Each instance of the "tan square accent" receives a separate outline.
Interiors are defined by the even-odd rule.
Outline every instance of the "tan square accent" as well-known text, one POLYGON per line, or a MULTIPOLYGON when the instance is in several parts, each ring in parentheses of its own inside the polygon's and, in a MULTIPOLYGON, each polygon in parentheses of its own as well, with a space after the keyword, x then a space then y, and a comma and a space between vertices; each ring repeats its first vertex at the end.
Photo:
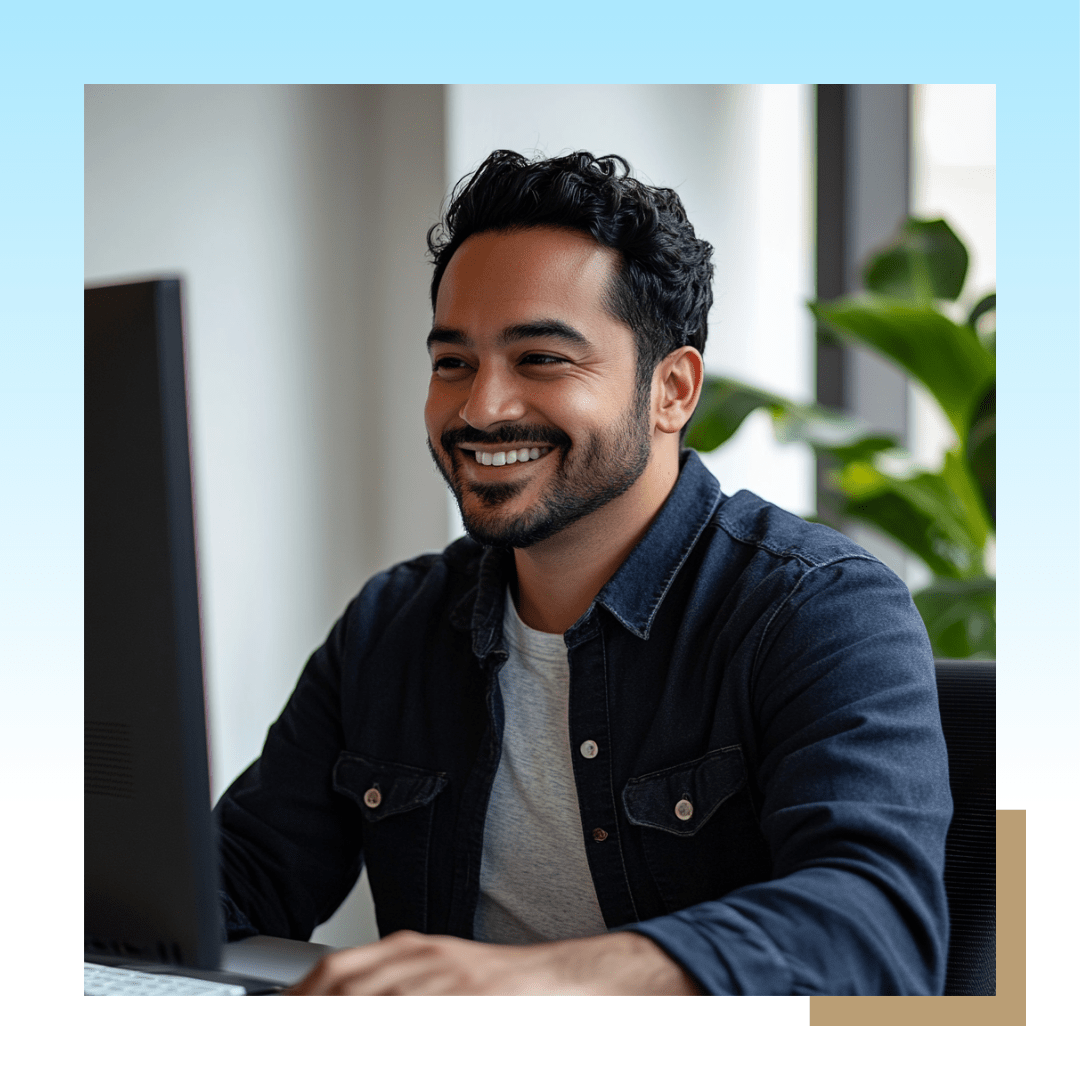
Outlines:
POLYGON ((997 996, 965 997, 873 997, 843 996, 810 998, 810 1026, 1026 1026, 1026 810, 998 810, 996 814, 997 910, 997 996))

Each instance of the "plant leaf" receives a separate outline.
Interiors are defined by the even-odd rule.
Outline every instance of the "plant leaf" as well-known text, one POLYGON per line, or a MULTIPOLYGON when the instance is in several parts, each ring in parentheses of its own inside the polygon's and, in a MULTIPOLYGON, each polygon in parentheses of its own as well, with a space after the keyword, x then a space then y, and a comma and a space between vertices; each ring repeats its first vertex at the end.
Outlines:
POLYGON ((870 457, 879 450, 898 445, 891 436, 872 436, 868 424, 839 412, 816 405, 805 405, 777 398, 770 407, 774 429, 778 441, 785 443, 805 442, 816 451, 826 450, 846 455, 845 460, 870 457))
POLYGON ((863 275, 866 288, 875 293, 922 306, 928 306, 934 299, 955 300, 962 290, 968 267, 968 254, 963 244, 944 220, 924 220, 908 218, 887 245, 871 256, 865 265, 863 275))
POLYGON ((834 446, 828 447, 828 453, 834 456, 840 464, 848 464, 859 461, 873 461, 879 453, 896 448, 899 444, 892 436, 880 435, 872 435, 858 440, 847 446, 834 446))
POLYGON ((996 311, 996 291, 988 294, 975 304, 967 320, 967 324, 973 329, 977 329, 977 323, 982 316, 990 311, 996 311))
POLYGON ((994 359, 970 327, 957 324, 932 309, 902 304, 872 296, 857 296, 826 303, 811 303, 810 308, 818 319, 851 340, 866 345, 896 361, 912 376, 921 382, 938 401, 963 443, 966 439, 968 423, 975 405, 982 397, 994 376, 994 359))
POLYGON ((963 451, 959 448, 954 448, 945 453, 942 470, 938 474, 948 492, 948 499, 959 520, 963 521, 967 532, 975 540, 981 552, 994 528, 975 480, 966 463, 963 451))
POLYGON ((996 385, 992 385, 977 406, 972 419, 965 448, 967 464, 981 495, 984 510, 996 528, 996 385))
POLYGON ((853 462, 831 476, 831 482, 845 497, 842 513, 872 525, 896 539, 925 562, 936 575, 958 579, 969 579, 983 574, 983 550, 990 529, 965 466, 955 450, 947 453, 943 472, 935 474, 923 472, 904 478, 889 476, 868 462, 853 462))
POLYGON ((768 407, 782 400, 773 395, 733 380, 706 375, 700 399, 685 437, 685 445, 702 452, 708 452, 720 446, 734 435, 748 415, 759 408, 768 407))
POLYGON ((915 594, 913 598, 926 626, 935 657, 976 658, 991 659, 995 657, 996 593, 994 580, 986 576, 964 581, 935 579, 927 588, 915 594))
POLYGON ((805 442, 817 451, 832 451, 841 461, 870 460, 877 452, 895 447, 898 443, 890 436, 872 434, 865 423, 824 407, 812 404, 801 404, 731 379, 706 375, 701 398, 685 439, 685 444, 702 452, 709 452, 733 436, 747 416, 759 408, 768 408, 776 437, 781 442, 805 442))
POLYGON ((977 303, 973 308, 967 319, 967 323, 976 333, 980 341, 990 354, 996 356, 996 317, 992 320, 984 319, 990 312, 996 312, 996 293, 990 293, 977 303))

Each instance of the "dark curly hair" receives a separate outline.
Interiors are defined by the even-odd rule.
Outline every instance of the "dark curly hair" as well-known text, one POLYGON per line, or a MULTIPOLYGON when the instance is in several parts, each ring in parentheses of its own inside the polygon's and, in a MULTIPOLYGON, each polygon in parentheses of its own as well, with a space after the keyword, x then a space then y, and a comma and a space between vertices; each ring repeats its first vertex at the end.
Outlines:
POLYGON ((650 187, 631 177, 629 163, 619 155, 595 156, 583 150, 556 158, 530 160, 513 151, 496 150, 471 174, 456 184, 444 217, 427 232, 427 244, 434 263, 431 296, 433 310, 443 274, 454 253, 470 235, 543 226, 563 227, 585 233, 620 255, 620 266, 607 298, 608 311, 632 329, 636 345, 638 390, 648 388, 655 366, 673 350, 688 344, 703 352, 707 335, 707 316, 712 303, 712 245, 696 237, 679 196, 671 189, 650 187))

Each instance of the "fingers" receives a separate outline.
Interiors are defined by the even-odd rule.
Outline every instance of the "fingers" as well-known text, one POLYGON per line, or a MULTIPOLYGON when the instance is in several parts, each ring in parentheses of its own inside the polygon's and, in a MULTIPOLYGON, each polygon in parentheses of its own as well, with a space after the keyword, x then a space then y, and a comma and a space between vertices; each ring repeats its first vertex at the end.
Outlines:
POLYGON ((419 954, 411 953, 396 953, 380 965, 346 976, 329 992, 339 995, 357 995, 380 996, 436 993, 432 986, 442 973, 437 964, 437 958, 425 951, 419 954))
POLYGON ((486 944, 443 935, 427 935, 403 930, 371 945, 339 951, 323 958, 307 977, 288 992, 297 995, 542 994, 582 993, 580 980, 567 978, 562 952, 577 952, 589 947, 585 941, 515 946, 486 944))
POLYGON ((342 995, 390 996, 431 995, 454 993, 461 980, 460 973, 438 962, 438 958, 424 954, 419 956, 405 956, 355 977, 346 978, 331 993, 342 995))
POLYGON ((291 995, 334 995, 346 993, 369 993, 374 991, 362 989, 370 979, 383 969, 390 970, 393 966, 423 947, 427 936, 411 931, 400 931, 372 944, 338 951, 324 956, 306 977, 286 992, 291 995))

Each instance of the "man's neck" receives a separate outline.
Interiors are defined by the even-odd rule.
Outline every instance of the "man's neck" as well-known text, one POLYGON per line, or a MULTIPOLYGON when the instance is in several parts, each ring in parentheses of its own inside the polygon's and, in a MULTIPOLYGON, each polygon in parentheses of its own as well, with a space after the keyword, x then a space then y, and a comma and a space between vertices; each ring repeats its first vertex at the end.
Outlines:
POLYGON ((527 548, 514 550, 518 586, 517 601, 518 614, 526 625, 543 632, 563 634, 582 616, 602 587, 616 572, 645 533, 668 497, 678 478, 678 459, 654 455, 645 471, 629 490, 604 507, 550 538, 527 548))

